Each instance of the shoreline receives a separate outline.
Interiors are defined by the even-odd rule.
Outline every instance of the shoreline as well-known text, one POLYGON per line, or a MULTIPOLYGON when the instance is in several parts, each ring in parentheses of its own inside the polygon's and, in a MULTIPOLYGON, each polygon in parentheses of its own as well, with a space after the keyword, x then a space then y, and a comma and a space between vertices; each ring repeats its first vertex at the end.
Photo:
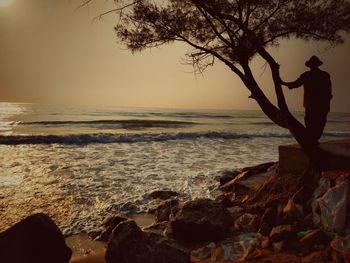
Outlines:
MULTIPOLYGON (((73 235, 66 238, 67 245, 72 249, 73 255, 70 263, 106 263, 104 256, 106 250, 107 242, 95 241, 88 235, 84 233, 81 234, 73 235)), ((135 221, 138 226, 142 229, 153 226, 157 224, 156 220, 156 216, 153 210, 152 212, 136 214, 131 214, 127 215, 127 218, 135 221)), ((265 175, 257 177, 259 178, 248 181, 250 185, 259 184, 265 177, 265 175)), ((272 166, 276 163, 271 162, 270 163, 266 163, 255 166, 254 167, 261 167, 258 170, 262 168, 264 170, 268 167, 272 166)), ((221 175, 217 180, 222 180, 220 179, 228 180, 227 176, 232 177, 235 172, 229 174, 226 172, 221 175)), ((239 172, 252 168, 252 167, 246 167, 244 168, 238 169, 239 172)), ((170 199, 160 200, 162 204, 163 200, 165 202, 170 199)), ((162 191, 156 191, 160 196, 162 191)), ((217 191, 221 191, 218 187, 217 191)))

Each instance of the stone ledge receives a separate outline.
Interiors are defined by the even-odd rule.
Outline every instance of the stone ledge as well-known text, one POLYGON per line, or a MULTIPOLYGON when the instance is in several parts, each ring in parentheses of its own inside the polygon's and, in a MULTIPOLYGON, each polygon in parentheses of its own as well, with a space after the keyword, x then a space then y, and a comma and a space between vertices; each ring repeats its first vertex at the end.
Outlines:
MULTIPOLYGON (((320 143, 320 148, 327 152, 327 156, 323 160, 323 166, 330 169, 346 168, 350 168, 350 139, 344 139, 346 140, 329 141, 320 143)), ((293 144, 295 145, 283 145, 279 146, 279 166, 282 171, 296 172, 300 172, 304 170, 308 165, 308 161, 305 154, 300 149, 299 145, 293 144)))

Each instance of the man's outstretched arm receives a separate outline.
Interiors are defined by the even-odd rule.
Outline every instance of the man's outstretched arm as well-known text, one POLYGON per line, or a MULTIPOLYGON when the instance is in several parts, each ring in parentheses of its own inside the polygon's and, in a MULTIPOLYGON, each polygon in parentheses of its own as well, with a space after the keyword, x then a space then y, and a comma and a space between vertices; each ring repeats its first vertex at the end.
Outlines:
POLYGON ((303 75, 301 75, 298 79, 292 82, 286 82, 282 80, 281 79, 281 84, 288 87, 290 89, 292 89, 297 88, 302 86, 304 82, 303 79, 303 75))

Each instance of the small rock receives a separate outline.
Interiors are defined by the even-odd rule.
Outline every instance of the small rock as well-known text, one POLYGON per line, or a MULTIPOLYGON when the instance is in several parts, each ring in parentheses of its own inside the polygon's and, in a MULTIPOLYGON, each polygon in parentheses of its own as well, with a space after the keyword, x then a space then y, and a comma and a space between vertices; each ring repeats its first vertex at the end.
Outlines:
POLYGON ((236 170, 234 171, 224 171, 222 175, 218 178, 218 180, 220 183, 220 185, 223 185, 234 179, 241 171, 240 170, 236 170))
POLYGON ((211 249, 209 247, 205 246, 206 247, 202 247, 198 249, 191 251, 191 256, 195 257, 201 260, 203 260, 208 259, 211 255, 211 249))
POLYGON ((265 236, 268 236, 272 229, 276 224, 278 220, 277 219, 277 212, 275 209, 271 208, 267 208, 264 213, 260 220, 260 227, 258 232, 265 236))
POLYGON ((116 215, 118 216, 112 216, 108 217, 102 222, 102 226, 105 227, 110 227, 115 228, 119 223, 127 220, 127 218, 122 216, 116 215))
POLYGON ((252 252, 261 245, 261 242, 263 238, 260 233, 244 233, 240 235, 239 236, 239 243, 243 250, 242 252, 243 252, 240 257, 240 261, 241 260, 249 259, 252 255, 252 252))
POLYGON ((262 240, 261 244, 261 248, 263 249, 267 249, 269 246, 269 240, 270 239, 266 238, 262 240))
POLYGON ((267 163, 252 167, 248 167, 244 168, 231 180, 220 186, 220 189, 224 192, 230 192, 234 191, 238 196, 247 194, 249 191, 251 189, 261 182, 265 180, 266 176, 267 176, 271 173, 272 167, 275 167, 275 163, 267 163), (254 178, 253 180, 250 178, 254 178))
POLYGON ((240 180, 244 180, 248 177, 250 176, 247 171, 246 171, 239 174, 233 179, 225 184, 220 186, 220 190, 224 192, 235 192, 235 194, 240 195, 242 195, 248 192, 249 190, 249 188, 244 186, 237 183, 240 180))
POLYGON ((287 203, 283 208, 282 213, 283 211, 283 218, 284 222, 289 223, 296 222, 294 221, 299 221, 304 217, 303 214, 303 206, 299 204, 296 204, 292 198, 290 198, 287 203))
POLYGON ((266 223, 267 224, 271 226, 275 226, 277 222, 276 221, 277 215, 277 211, 275 209, 271 208, 267 208, 262 216, 260 220, 260 224, 266 223))
POLYGON ((233 206, 235 207, 231 207, 227 208, 227 209, 231 216, 234 222, 237 218, 238 218, 244 213, 244 209, 242 207, 238 206, 233 206))
POLYGON ((259 218, 257 215, 248 213, 246 213, 242 215, 237 219, 236 220, 234 224, 235 230, 245 232, 256 232, 258 231, 259 223, 259 218))
POLYGON ((293 240, 294 241, 297 237, 296 232, 297 234, 297 230, 294 226, 290 225, 280 225, 273 228, 270 233, 270 239, 272 243, 278 242, 281 241, 289 241, 293 240))
POLYGON ((177 199, 170 199, 162 202, 155 210, 155 221, 159 223, 160 222, 165 221, 169 221, 169 217, 171 213, 173 208, 179 205, 179 203, 177 199))
MULTIPOLYGON (((140 263, 145 263, 145 259, 147 259, 147 263, 188 263, 190 260, 190 252, 174 240, 166 238, 166 237, 152 233, 146 232, 146 241, 148 242, 150 250, 148 256, 146 255, 140 263)), ((118 263, 122 263, 119 260, 118 263)), ((127 261, 129 263, 132 261, 127 261)))
POLYGON ((234 250, 234 246, 233 248, 232 244, 223 244, 221 247, 223 251, 223 258, 225 261, 228 260, 235 260, 236 258, 236 254, 234 250))
POLYGON ((303 225, 307 227, 314 227, 313 216, 312 212, 311 214, 310 212, 309 214, 305 216, 302 222, 303 225))
POLYGON ((331 257, 329 253, 326 251, 317 251, 307 256, 302 258, 301 262, 304 263, 326 263, 333 262, 331 257))
POLYGON ((263 173, 269 171, 274 168, 277 163, 273 162, 269 162, 261 164, 251 167, 247 167, 242 169, 242 171, 249 171, 249 173, 254 174, 263 173))
POLYGON ((301 239, 300 242, 302 246, 308 249, 312 249, 316 247, 325 246, 323 247, 328 246, 331 240, 331 238, 326 236, 326 235, 323 231, 319 230, 318 230, 308 234, 301 239))
POLYGON ((139 208, 138 207, 137 205, 132 202, 127 202, 123 204, 122 204, 119 209, 121 211, 129 213, 136 212, 137 212, 139 208))
POLYGON ((158 199, 165 200, 178 197, 179 194, 177 192, 168 190, 156 190, 146 195, 149 199, 158 199))
POLYGON ((107 242, 109 239, 111 235, 114 228, 120 223, 127 220, 127 218, 126 217, 118 216, 112 216, 107 218, 106 218, 102 224, 102 228, 100 230, 94 231, 89 233, 89 236, 93 239, 99 241, 107 242))
POLYGON ((281 252, 284 244, 284 241, 280 241, 278 242, 274 242, 272 245, 272 249, 274 253, 278 253, 281 252))
POLYGON ((221 202, 225 207, 229 207, 233 206, 235 199, 235 194, 234 192, 231 192, 227 193, 223 193, 216 197, 215 200, 216 201, 221 202))
POLYGON ((169 228, 171 228, 172 237, 182 243, 189 245, 199 244, 208 241, 217 241, 224 238, 232 224, 233 220, 226 208, 221 203, 208 199, 198 199, 189 201, 179 207, 178 211, 171 215, 170 220, 169 228))
POLYGON ((166 230, 168 223, 169 222, 164 221, 163 222, 155 223, 151 225, 147 226, 142 229, 144 230, 142 231, 155 233, 161 235, 165 235, 164 231, 166 230))

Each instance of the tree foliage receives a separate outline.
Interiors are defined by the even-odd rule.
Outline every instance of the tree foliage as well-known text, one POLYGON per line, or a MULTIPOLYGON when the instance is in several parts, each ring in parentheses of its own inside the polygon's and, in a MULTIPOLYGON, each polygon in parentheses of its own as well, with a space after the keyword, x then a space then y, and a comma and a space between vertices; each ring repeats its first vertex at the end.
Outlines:
POLYGON ((323 40, 335 45, 343 42, 341 30, 349 31, 350 27, 350 4, 344 0, 312 0, 308 1, 292 0, 166 0, 160 1, 144 0, 140 1, 116 1, 120 8, 120 20, 115 28, 119 39, 133 52, 177 41, 181 41, 191 45, 195 49, 187 56, 192 60, 199 71, 203 70, 212 59, 206 60, 210 56, 234 64, 239 64, 250 59, 258 52, 257 44, 265 48, 270 45, 277 45, 280 39, 294 37, 310 40, 323 40), (248 31, 252 32, 259 43, 254 43, 248 36, 248 31))

